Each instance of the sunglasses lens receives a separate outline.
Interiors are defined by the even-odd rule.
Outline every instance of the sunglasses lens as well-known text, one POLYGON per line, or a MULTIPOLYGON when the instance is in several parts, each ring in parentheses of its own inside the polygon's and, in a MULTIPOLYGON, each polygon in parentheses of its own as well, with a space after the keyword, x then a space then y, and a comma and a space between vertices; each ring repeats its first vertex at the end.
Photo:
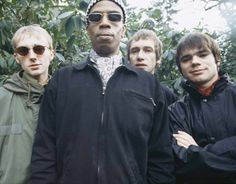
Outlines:
POLYGON ((88 15, 88 20, 92 22, 98 22, 102 19, 102 15, 98 13, 92 13, 88 15))
POLYGON ((34 46, 33 49, 33 50, 36 54, 41 55, 44 53, 45 49, 45 47, 40 45, 36 45, 38 46, 34 46))
MULTIPOLYGON (((97 22, 101 21, 101 20, 103 16, 103 14, 101 13, 92 13, 88 15, 88 20, 91 22, 97 22)), ((109 20, 113 22, 118 22, 122 20, 122 15, 118 13, 108 13, 107 15, 109 20)))
POLYGON ((110 21, 117 22, 121 21, 122 17, 121 14, 115 13, 109 13, 108 16, 108 18, 110 21))
MULTIPOLYGON (((26 47, 20 47, 16 48, 15 52, 22 56, 27 56, 29 52, 30 49, 26 47)), ((34 53, 38 55, 43 55, 44 51, 45 51, 45 47, 40 45, 36 45, 38 46, 34 46, 33 49, 34 53)))
POLYGON ((27 47, 19 47, 17 48, 16 49, 16 53, 17 53, 22 56, 26 56, 28 54, 29 50, 27 47))

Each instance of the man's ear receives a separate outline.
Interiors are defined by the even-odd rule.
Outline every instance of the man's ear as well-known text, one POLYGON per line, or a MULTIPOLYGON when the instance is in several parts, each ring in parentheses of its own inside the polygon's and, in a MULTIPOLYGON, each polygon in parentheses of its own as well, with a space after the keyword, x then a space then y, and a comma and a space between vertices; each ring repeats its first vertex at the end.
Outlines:
POLYGON ((156 62, 156 69, 160 68, 161 64, 161 58, 159 58, 156 62))
POLYGON ((15 60, 17 64, 20 64, 20 62, 17 57, 17 54, 15 52, 13 55, 15 60))
POLYGON ((126 29, 126 25, 123 25, 123 30, 122 31, 121 38, 124 38, 125 37, 126 29))
POLYGON ((50 53, 50 62, 54 59, 55 55, 55 49, 52 49, 50 53))
POLYGON ((220 69, 220 61, 218 61, 216 62, 217 68, 218 72, 220 69))

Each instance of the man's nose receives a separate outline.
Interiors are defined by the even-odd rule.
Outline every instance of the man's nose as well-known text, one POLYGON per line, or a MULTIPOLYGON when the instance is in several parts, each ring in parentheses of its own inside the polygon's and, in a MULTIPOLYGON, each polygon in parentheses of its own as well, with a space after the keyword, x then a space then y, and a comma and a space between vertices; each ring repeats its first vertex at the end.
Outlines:
POLYGON ((110 27, 110 22, 107 15, 103 15, 103 16, 100 23, 100 27, 110 27))
POLYGON ((144 53, 141 49, 138 53, 138 57, 137 57, 139 61, 144 59, 144 53))
POLYGON ((30 49, 28 55, 28 56, 31 61, 35 61, 37 57, 37 54, 32 50, 34 49, 30 49))
POLYGON ((194 65, 199 64, 199 57, 195 55, 192 57, 192 64, 194 65))

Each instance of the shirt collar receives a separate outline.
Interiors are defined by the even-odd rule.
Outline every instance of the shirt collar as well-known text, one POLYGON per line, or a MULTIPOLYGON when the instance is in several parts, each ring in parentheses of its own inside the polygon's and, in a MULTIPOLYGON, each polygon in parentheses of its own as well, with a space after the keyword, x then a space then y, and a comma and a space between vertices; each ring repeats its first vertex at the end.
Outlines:
POLYGON ((89 54, 91 62, 95 65, 97 65, 101 62, 110 62, 108 63, 112 62, 113 64, 120 65, 120 66, 123 65, 122 59, 122 55, 120 51, 117 55, 116 55, 109 57, 103 57, 99 56, 93 49, 90 52, 90 56, 89 54))

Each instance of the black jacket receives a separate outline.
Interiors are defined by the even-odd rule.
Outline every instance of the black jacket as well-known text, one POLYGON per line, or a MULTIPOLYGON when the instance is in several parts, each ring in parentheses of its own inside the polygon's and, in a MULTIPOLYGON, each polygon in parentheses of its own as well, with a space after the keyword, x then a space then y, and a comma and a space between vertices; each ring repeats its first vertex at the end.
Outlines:
POLYGON ((197 184, 215 184, 219 183, 222 184, 231 184, 236 183, 236 85, 227 80, 226 76, 221 76, 210 96, 205 97, 198 93, 188 82, 184 84, 184 88, 189 94, 169 107, 172 133, 177 133, 178 130, 182 130, 191 135, 199 146, 191 146, 187 149, 179 146, 173 140, 173 147, 176 158, 176 172, 179 183, 184 184, 196 183, 197 184))
POLYGON ((146 72, 136 70, 128 66, 122 66, 118 68, 108 82, 106 91, 103 91, 101 79, 96 69, 92 66, 90 61, 73 67, 64 68, 58 71, 51 80, 44 96, 40 111, 38 128, 33 148, 32 163, 32 171, 31 184, 148 184, 165 184, 174 182, 172 173, 173 169, 173 159, 171 147, 170 135, 168 131, 168 126, 167 109, 164 102, 164 98, 158 82, 150 75, 146 72))
POLYGON ((170 90, 172 89, 170 89, 166 86, 162 84, 161 83, 161 87, 163 91, 165 100, 167 104, 167 106, 171 105, 173 103, 178 100, 178 96, 173 92, 170 90))

